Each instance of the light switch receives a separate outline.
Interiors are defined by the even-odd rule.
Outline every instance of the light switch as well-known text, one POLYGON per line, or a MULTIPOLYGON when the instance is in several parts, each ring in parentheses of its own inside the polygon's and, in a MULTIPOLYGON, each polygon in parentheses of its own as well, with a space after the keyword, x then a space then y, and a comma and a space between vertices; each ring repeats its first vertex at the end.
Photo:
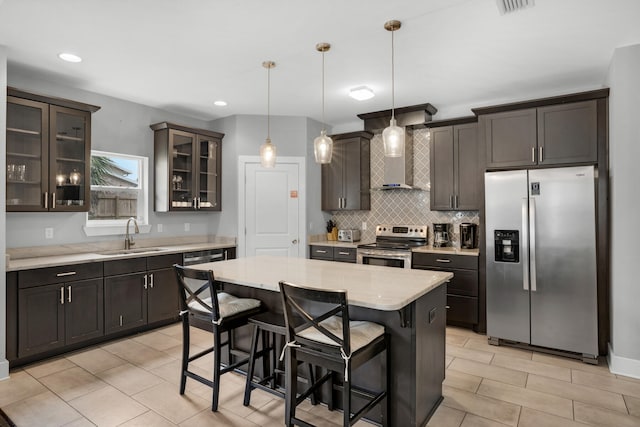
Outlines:
POLYGON ((157 224, 157 232, 161 233, 162 231, 163 233, 163 224, 157 224))
POLYGON ((54 237, 54 230, 52 227, 48 227, 46 228, 45 229, 45 239, 53 239, 54 237))
POLYGON ((184 231, 186 232, 190 231, 190 223, 184 223, 184 231))

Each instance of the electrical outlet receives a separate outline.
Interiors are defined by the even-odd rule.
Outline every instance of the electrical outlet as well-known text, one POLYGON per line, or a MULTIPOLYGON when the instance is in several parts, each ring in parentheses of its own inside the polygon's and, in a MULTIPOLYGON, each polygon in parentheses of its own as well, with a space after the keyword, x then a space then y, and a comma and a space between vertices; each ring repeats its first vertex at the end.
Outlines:
POLYGON ((184 231, 186 232, 190 231, 190 223, 184 223, 184 231))
POLYGON ((365 231, 367 228, 367 224, 364 220, 362 223, 362 231, 365 231))
POLYGON ((161 233, 162 231, 163 233, 163 224, 157 224, 157 232, 161 233))
POLYGON ((52 227, 48 227, 46 228, 45 229, 45 239, 53 239, 54 237, 54 230, 52 227))

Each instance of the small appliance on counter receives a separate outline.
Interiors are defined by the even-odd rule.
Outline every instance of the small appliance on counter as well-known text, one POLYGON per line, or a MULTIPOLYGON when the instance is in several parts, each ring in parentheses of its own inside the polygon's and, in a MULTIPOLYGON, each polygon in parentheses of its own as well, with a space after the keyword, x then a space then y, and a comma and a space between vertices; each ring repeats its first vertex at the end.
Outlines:
POLYGON ((356 229, 342 229, 338 230, 338 241, 345 242, 353 242, 360 241, 361 235, 361 234, 360 230, 356 229))
POLYGON ((451 223, 433 223, 433 232, 434 236, 433 247, 446 247, 450 246, 451 242, 451 230, 452 226, 451 223))
POLYGON ((462 249, 474 249, 478 248, 478 232, 477 225, 473 223, 460 223, 460 245, 462 249))

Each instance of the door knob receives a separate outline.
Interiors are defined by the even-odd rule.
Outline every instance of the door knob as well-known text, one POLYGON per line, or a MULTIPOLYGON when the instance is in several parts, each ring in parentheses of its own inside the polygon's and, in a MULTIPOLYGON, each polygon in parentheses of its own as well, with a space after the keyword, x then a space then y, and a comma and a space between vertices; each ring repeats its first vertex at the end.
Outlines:
POLYGON ((298 239, 294 239, 293 241, 292 239, 292 244, 297 244, 298 243, 298 239))

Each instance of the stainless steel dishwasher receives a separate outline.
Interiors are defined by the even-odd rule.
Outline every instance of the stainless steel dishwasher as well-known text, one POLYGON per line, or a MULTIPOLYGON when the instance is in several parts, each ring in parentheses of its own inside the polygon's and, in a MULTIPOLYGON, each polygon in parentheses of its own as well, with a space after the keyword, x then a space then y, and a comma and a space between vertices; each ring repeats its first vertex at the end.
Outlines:
POLYGON ((183 254, 183 265, 186 266, 197 264, 207 263, 211 262, 222 261, 228 259, 228 251, 225 247, 221 249, 214 249, 204 250, 189 252, 183 254))

